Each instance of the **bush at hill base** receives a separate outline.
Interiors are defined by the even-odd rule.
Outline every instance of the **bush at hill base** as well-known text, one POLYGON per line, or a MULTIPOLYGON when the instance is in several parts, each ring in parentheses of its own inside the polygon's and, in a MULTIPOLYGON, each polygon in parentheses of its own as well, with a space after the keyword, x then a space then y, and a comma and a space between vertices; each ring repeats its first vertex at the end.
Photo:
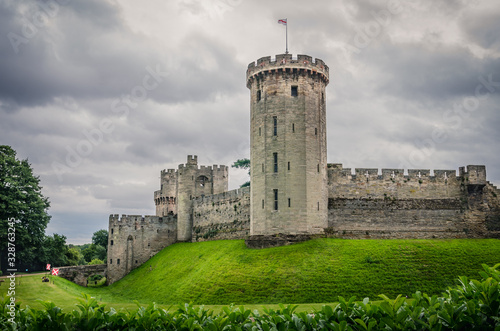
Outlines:
POLYGON ((348 300, 338 297, 339 302, 335 307, 324 305, 320 311, 295 313, 296 305, 282 306, 278 310, 266 309, 261 313, 231 306, 223 308, 219 315, 202 307, 196 308, 188 304, 181 305, 173 312, 157 308, 154 303, 146 307, 140 307, 134 311, 117 311, 112 308, 108 311, 93 298, 87 295, 79 303, 76 310, 66 313, 50 302, 42 302, 46 310, 21 309, 19 304, 9 308, 10 299, 6 296, 1 303, 0 314, 0 325, 3 330, 267 330, 450 330, 476 329, 481 330, 500 330, 500 263, 493 267, 483 266, 484 271, 480 272, 482 281, 458 277, 458 285, 449 288, 439 297, 435 295, 431 297, 418 291, 413 294, 411 300, 401 296, 391 299, 384 295, 378 296, 383 300, 375 303, 366 298, 361 302, 355 302, 354 296, 348 300))

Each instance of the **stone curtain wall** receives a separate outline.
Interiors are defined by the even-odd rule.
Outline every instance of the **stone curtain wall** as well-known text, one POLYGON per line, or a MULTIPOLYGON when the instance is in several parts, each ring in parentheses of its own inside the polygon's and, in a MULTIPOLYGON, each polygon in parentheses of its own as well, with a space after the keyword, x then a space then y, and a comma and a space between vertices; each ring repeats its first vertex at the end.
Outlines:
POLYGON ((84 265, 76 266, 60 267, 58 276, 64 278, 77 284, 81 286, 87 286, 87 281, 88 277, 99 274, 107 278, 107 264, 100 264, 98 265, 84 265))
POLYGON ((455 170, 434 170, 434 176, 430 176, 430 169, 410 169, 406 176, 403 169, 382 169, 380 176, 377 169, 357 168, 352 174, 351 169, 343 169, 341 164, 328 164, 329 183, 329 223, 326 232, 331 236, 350 238, 471 238, 498 237, 500 228, 500 207, 498 190, 485 180, 486 174, 484 166, 468 166, 467 171, 462 167, 457 178, 455 170))
POLYGON ((152 216, 130 215, 122 215, 120 219, 118 215, 110 215, 109 224, 108 255, 108 283, 110 284, 122 278, 132 270, 138 267, 164 248, 176 242, 177 242, 177 219, 176 215, 168 215, 164 217, 152 216))
POLYGON ((209 240, 232 239, 243 239, 249 234, 250 224, 250 188, 247 187, 214 195, 200 197, 193 200, 193 229, 192 242, 209 240))

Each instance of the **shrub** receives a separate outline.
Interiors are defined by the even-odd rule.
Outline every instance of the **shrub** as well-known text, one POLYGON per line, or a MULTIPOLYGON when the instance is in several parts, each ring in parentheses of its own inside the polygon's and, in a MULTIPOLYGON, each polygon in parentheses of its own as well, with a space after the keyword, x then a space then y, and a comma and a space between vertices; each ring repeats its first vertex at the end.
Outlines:
POLYGON ((89 265, 104 264, 104 261, 96 258, 92 259, 88 264, 89 265))

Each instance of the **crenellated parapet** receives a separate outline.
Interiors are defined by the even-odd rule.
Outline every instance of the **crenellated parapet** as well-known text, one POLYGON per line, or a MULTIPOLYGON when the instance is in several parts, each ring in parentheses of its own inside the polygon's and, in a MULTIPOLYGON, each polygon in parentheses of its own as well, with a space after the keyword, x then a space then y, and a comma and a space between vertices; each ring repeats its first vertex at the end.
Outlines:
POLYGON ((343 168, 341 164, 328 164, 329 183, 330 182, 337 180, 347 181, 346 180, 362 182, 371 181, 401 181, 405 182, 416 181, 421 183, 425 181, 440 182, 444 184, 461 179, 464 175, 461 173, 457 178, 456 170, 433 170, 433 175, 431 175, 431 169, 407 169, 407 174, 405 174, 405 169, 389 168, 377 169, 379 168, 355 168, 354 171, 350 168, 343 168))
POLYGON ((211 195, 196 197, 193 202, 195 206, 199 204, 210 203, 214 202, 215 203, 220 203, 218 202, 244 198, 249 199, 250 187, 246 187, 242 188, 236 189, 229 191, 211 195))
POLYGON ((270 56, 262 57, 255 62, 249 63, 246 75, 247 83, 247 87, 250 87, 253 81, 262 77, 274 74, 294 73, 297 74, 306 74, 312 77, 320 79, 327 85, 329 81, 329 67, 320 59, 314 59, 310 56, 306 55, 298 55, 294 60, 292 54, 280 54, 276 56, 275 60, 272 60, 270 56))

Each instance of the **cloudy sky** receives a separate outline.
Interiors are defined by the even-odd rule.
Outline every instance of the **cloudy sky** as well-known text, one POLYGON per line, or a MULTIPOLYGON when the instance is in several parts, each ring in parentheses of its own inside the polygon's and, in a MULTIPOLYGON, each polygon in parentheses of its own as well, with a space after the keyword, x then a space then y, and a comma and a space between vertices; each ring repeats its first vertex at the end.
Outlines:
MULTIPOLYGON (((50 198, 52 219, 46 233, 66 234, 68 243, 80 244, 91 241, 92 233, 107 226, 109 214, 154 214, 153 191, 159 189, 159 171, 185 162, 187 154, 197 154, 201 164, 230 164, 238 158, 249 157, 249 93, 245 85, 245 72, 248 64, 264 56, 280 54, 285 52, 285 27, 277 23, 278 19, 288 18, 289 53, 310 55, 324 60, 330 66, 330 84, 327 89, 328 163, 343 163, 345 167, 453 169, 470 164, 485 164, 490 182, 500 185, 499 130, 500 126, 500 8, 496 0, 372 1, 350 0, 301 1, 291 0, 152 0, 139 2, 130 0, 42 0, 36 1, 0 0, 0 144, 11 145, 22 159, 28 158, 41 181, 44 195, 50 198)), ((245 171, 230 169, 230 188, 236 188, 247 179, 245 171)))

